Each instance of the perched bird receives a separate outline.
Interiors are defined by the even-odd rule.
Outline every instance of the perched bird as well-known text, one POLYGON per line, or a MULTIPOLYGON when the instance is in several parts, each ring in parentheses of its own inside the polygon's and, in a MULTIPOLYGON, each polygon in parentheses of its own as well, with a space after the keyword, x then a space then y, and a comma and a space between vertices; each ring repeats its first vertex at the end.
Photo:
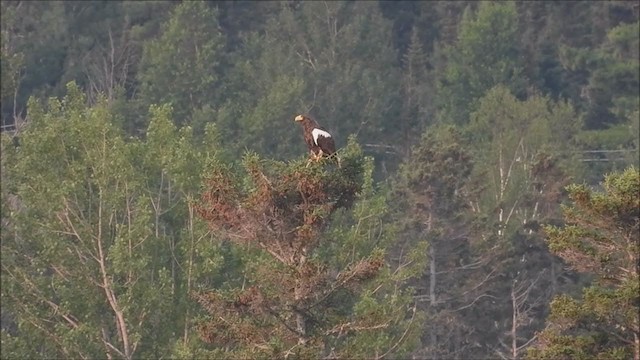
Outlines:
POLYGON ((336 153, 334 140, 329 132, 318 124, 316 121, 309 117, 304 115, 297 115, 294 120, 301 123, 303 127, 303 136, 306 143, 311 154, 311 160, 319 160, 323 157, 336 157, 339 163, 336 153))

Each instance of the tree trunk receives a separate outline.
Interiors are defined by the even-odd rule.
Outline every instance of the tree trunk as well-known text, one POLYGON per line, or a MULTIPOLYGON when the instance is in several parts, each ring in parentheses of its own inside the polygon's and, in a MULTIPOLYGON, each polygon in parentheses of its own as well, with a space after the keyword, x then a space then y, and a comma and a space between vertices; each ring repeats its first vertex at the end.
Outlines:
POLYGON ((637 331, 634 334, 634 360, 640 360, 640 336, 637 331))
MULTIPOLYGON (((306 321, 304 315, 298 310, 294 309, 295 313, 296 321, 296 330, 298 334, 298 344, 302 345, 306 343, 306 321)), ((306 279, 299 277, 296 281, 296 285, 294 291, 294 303, 297 308, 302 308, 302 293, 305 286, 304 281, 305 283, 306 279)), ((299 270, 303 268, 306 261, 306 257, 303 253, 299 258, 298 265, 299 270)), ((298 270, 298 274, 302 273, 298 270)))
MULTIPOLYGON (((434 314, 436 313, 436 305, 437 301, 436 296, 436 274, 437 266, 435 256, 435 248, 433 242, 430 242, 428 250, 429 254, 430 283, 429 286, 429 294, 431 313, 434 314)), ((431 359, 435 360, 437 357, 437 339, 436 326, 432 326, 430 332, 430 337, 431 359)), ((432 229, 432 213, 429 213, 428 217, 427 226, 427 234, 430 234, 432 229)))
POLYGON ((518 348, 517 345, 517 334, 518 312, 518 307, 517 296, 516 292, 515 287, 512 286, 511 296, 512 304, 512 324, 511 331, 512 345, 511 343, 512 351, 512 359, 517 359, 518 348))
POLYGON ((99 189, 99 196, 98 219, 97 229, 98 233, 96 237, 98 254, 98 260, 102 277, 102 282, 101 286, 105 293, 107 299, 116 317, 116 322, 121 340, 123 345, 123 354, 126 359, 131 359, 132 353, 129 341, 129 336, 126 323, 124 318, 124 314, 117 301, 117 298, 111 284, 106 267, 106 256, 103 249, 102 236, 103 201, 102 196, 102 189, 99 189))

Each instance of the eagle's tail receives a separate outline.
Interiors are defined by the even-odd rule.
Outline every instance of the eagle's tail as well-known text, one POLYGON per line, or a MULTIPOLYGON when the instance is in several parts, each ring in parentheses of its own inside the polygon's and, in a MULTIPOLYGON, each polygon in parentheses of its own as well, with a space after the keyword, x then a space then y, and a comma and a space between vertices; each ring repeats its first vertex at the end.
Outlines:
POLYGON ((335 160, 339 168, 341 168, 341 160, 339 156, 337 150, 335 153, 334 151, 331 155, 327 156, 331 159, 335 160))

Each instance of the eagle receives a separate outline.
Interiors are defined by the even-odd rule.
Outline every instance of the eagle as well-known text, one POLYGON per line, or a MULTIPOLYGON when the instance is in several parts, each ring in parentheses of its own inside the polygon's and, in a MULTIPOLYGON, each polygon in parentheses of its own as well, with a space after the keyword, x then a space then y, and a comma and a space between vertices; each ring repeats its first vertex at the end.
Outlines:
POLYGON ((315 160, 317 161, 324 157, 336 157, 339 164, 339 159, 337 158, 334 141, 331 135, 326 129, 322 127, 314 120, 308 116, 302 115, 297 115, 294 120, 302 125, 303 129, 303 136, 311 155, 311 160, 315 160))

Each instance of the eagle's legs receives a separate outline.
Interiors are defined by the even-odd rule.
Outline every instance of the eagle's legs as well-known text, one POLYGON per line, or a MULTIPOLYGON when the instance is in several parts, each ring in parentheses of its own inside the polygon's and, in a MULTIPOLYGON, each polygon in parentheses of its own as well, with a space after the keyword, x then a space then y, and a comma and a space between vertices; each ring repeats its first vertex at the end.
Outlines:
MULTIPOLYGON (((318 161, 322 160, 325 154, 322 149, 319 149, 318 153, 316 153, 312 151, 310 152, 310 156, 307 163, 306 167, 308 167, 310 163, 314 161, 318 162, 318 161)), ((337 163, 338 167, 341 167, 341 163, 340 158, 336 155, 338 154, 328 155, 329 158, 334 157, 336 158, 337 163)))
POLYGON ((310 153, 310 158, 309 158, 305 167, 308 167, 312 161, 318 161, 319 158, 318 158, 317 154, 312 151, 310 153))
POLYGON ((318 160, 314 157, 316 156, 312 154, 308 160, 306 166, 304 167, 308 167, 313 161, 317 161, 318 160))

